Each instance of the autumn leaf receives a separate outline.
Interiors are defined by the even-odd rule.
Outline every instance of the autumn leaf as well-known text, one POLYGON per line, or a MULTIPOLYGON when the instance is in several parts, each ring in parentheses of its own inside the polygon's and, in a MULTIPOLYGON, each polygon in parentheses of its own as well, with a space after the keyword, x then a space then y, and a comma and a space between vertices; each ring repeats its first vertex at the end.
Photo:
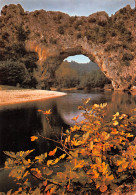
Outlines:
POLYGON ((48 160, 47 162, 47 166, 51 165, 53 162, 53 160, 48 160))
POLYGON ((39 138, 35 136, 31 136, 31 141, 34 141, 39 138))
POLYGON ((119 124, 117 120, 116 119, 113 123, 114 126, 117 126, 119 124))
POLYGON ((57 150, 57 146, 53 151, 50 151, 48 155, 50 156, 54 156, 57 150))
POLYGON ((58 158, 60 159, 64 159, 66 155, 67 154, 63 154, 58 158))
POLYGON ((47 167, 45 167, 45 170, 44 168, 43 173, 47 175, 48 176, 52 174, 53 172, 53 170, 51 170, 47 167))
POLYGON ((107 187, 103 182, 103 185, 101 185, 100 190, 102 192, 103 192, 107 191, 107 187))
POLYGON ((36 111, 41 112, 43 111, 39 109, 36 111))
POLYGON ((51 109, 48 110, 43 112, 44 115, 50 115, 51 113, 51 109))

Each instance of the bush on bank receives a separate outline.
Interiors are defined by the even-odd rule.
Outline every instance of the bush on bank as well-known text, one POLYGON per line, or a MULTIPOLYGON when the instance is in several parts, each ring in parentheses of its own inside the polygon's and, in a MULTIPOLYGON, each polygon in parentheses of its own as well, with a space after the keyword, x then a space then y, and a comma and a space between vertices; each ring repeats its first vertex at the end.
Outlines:
MULTIPOLYGON (((14 178, 20 186, 17 191, 9 191, 8 194, 73 194, 77 193, 82 194, 104 194, 113 193, 125 194, 130 191, 135 191, 136 177, 136 139, 134 138, 136 126, 136 120, 135 115, 136 109, 132 110, 129 115, 121 114, 118 111, 108 123, 105 119, 106 111, 106 104, 95 104, 92 106, 88 106, 89 99, 83 101, 84 105, 79 107, 80 110, 83 110, 82 114, 84 118, 81 122, 77 123, 78 116, 74 118, 75 124, 62 135, 60 141, 52 151, 36 156, 32 159, 29 158, 29 154, 35 150, 21 151, 16 153, 5 151, 5 154, 9 156, 5 163, 5 169, 11 169, 10 176, 14 178), (32 177, 39 182, 34 185, 31 184, 32 177)), ((47 116, 52 113, 50 110, 46 111, 38 110, 47 116)), ((30 141, 35 141, 39 138, 36 136, 32 136, 30 141)))

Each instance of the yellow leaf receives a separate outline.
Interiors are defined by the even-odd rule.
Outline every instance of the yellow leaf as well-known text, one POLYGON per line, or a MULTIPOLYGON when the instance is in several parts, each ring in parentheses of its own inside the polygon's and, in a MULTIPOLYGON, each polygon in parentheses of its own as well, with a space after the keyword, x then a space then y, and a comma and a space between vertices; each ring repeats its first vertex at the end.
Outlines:
POLYGON ((119 133, 117 130, 118 129, 112 129, 111 134, 115 135, 119 133))
POLYGON ((110 175, 106 175, 106 178, 109 180, 114 180, 114 176, 112 175, 108 176, 110 175))
POLYGON ((119 166, 121 165, 123 161, 121 160, 117 160, 116 165, 119 166))
POLYGON ((125 162, 122 164, 122 168, 125 169, 128 167, 129 162, 125 162))
POLYGON ((58 157, 57 160, 56 158, 52 164, 53 165, 59 162, 60 159, 58 157))
POLYGON ((59 159, 64 159, 66 155, 67 154, 64 154, 60 156, 59 159))
POLYGON ((99 173, 95 170, 94 169, 92 173, 93 177, 93 178, 97 179, 99 177, 99 173))
POLYGON ((47 162, 47 166, 51 165, 53 161, 54 160, 48 160, 47 162))
POLYGON ((117 113, 114 115, 112 115, 116 117, 119 116, 119 112, 116 112, 117 113))
POLYGON ((117 126, 119 124, 117 120, 116 119, 113 123, 114 126, 117 126))
POLYGON ((34 141, 39 138, 35 136, 31 136, 31 141, 34 141))
POLYGON ((42 113, 46 115, 50 115, 51 113, 51 109, 48 110, 42 113))
POLYGON ((81 141, 77 141, 74 137, 72 141, 71 139, 71 144, 75 146, 78 146, 82 144, 82 142, 81 141))
POLYGON ((135 136, 129 133, 125 135, 127 135, 127 137, 132 137, 135 136))
POLYGON ((73 169, 74 169, 74 170, 78 168, 82 168, 83 167, 85 163, 84 160, 82 160, 78 161, 78 162, 73 169))

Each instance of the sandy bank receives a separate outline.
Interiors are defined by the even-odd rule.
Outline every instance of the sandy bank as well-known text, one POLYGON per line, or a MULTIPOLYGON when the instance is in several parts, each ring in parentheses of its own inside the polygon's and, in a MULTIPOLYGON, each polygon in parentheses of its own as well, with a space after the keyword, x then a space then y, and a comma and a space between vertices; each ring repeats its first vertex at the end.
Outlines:
POLYGON ((66 95, 66 93, 53 91, 41 90, 34 90, 24 89, 22 90, 0 90, 0 106, 3 105, 13 104, 27 102, 35 101, 45 99, 53 98, 61 96, 66 95))

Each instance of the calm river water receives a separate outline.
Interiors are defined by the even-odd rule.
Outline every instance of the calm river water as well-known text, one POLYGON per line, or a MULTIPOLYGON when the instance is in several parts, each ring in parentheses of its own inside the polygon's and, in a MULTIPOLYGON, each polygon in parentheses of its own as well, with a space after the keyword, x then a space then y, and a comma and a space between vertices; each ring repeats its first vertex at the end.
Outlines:
MULTIPOLYGON (((42 153, 54 147, 54 143, 52 142, 46 141, 42 138, 35 142, 31 142, 30 137, 34 135, 36 136, 40 133, 42 136, 55 139, 60 137, 61 131, 66 129, 73 124, 72 118, 82 112, 78 110, 78 106, 82 104, 82 99, 91 98, 90 104, 99 103, 103 103, 108 102, 107 111, 107 115, 111 116, 117 112, 117 111, 121 111, 126 113, 130 110, 136 107, 136 97, 131 95, 127 93, 107 92, 98 92, 85 93, 82 91, 79 92, 71 92, 67 95, 62 97, 55 98, 47 100, 27 103, 5 106, 0 106, 0 166, 3 167, 6 157, 2 151, 14 151, 16 152, 22 150, 35 149, 35 154, 42 153), (50 116, 50 123, 48 123, 46 117, 37 111, 39 109, 44 110, 51 109, 52 113, 50 116)), ((7 191, 10 186, 11 180, 8 180, 8 185, 6 181, 7 174, 0 170, 0 191, 7 191)))

